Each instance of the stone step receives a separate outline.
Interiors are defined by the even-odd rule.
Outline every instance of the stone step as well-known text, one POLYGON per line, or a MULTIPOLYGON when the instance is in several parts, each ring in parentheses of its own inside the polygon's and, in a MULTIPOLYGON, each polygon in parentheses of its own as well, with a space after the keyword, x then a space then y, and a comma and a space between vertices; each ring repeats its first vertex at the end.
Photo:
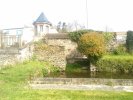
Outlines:
POLYGON ((29 84, 32 89, 51 89, 66 90, 97 90, 112 91, 120 91, 133 92, 133 86, 115 86, 101 85, 71 85, 57 84, 29 84))
POLYGON ((28 83, 35 84, 62 84, 73 85, 71 84, 76 85, 74 84, 79 85, 93 85, 91 84, 98 85, 110 85, 110 86, 114 85, 129 86, 133 86, 133 79, 107 79, 93 78, 38 78, 33 80, 32 80, 28 83))

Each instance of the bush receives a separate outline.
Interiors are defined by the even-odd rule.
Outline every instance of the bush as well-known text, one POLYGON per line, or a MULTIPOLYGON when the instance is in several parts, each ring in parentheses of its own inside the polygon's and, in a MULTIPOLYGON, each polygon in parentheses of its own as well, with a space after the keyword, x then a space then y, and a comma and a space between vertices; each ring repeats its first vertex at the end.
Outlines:
POLYGON ((113 42, 114 37, 114 33, 112 32, 103 32, 104 37, 106 45, 109 45, 112 40, 113 42))
POLYGON ((41 41, 34 42, 34 47, 35 51, 42 51, 47 49, 48 47, 48 46, 43 40, 39 40, 41 41))
POLYGON ((78 43, 78 48, 80 52, 87 56, 91 63, 95 62, 96 61, 101 57, 102 57, 102 56, 105 52, 105 46, 104 42, 105 44, 104 40, 103 35, 95 32, 92 32, 88 34, 83 34, 80 39, 78 43))
POLYGON ((75 42, 78 42, 79 40, 82 35, 89 32, 93 32, 93 30, 80 30, 78 31, 70 32, 69 35, 70 39, 75 42))
POLYGON ((48 67, 44 67, 42 70, 43 77, 45 77, 52 73, 57 74, 55 73, 59 73, 62 69, 58 67, 52 65, 48 63, 46 63, 46 66, 48 67))
POLYGON ((126 45, 127 49, 129 53, 133 53, 133 31, 129 31, 127 32, 126 45))
POLYGON ((121 44, 113 50, 113 54, 118 55, 123 55, 127 54, 125 45, 123 44, 121 44))
POLYGON ((98 70, 101 71, 116 72, 123 72, 128 73, 133 72, 133 56, 106 56, 102 58, 96 63, 96 65, 98 70))

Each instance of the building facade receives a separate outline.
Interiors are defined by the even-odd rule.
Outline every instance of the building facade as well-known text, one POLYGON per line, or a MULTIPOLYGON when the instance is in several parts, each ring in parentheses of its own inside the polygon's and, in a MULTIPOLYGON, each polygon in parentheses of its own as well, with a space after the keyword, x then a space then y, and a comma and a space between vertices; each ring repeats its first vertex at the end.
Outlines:
POLYGON ((52 34, 54 33, 55 34, 59 32, 55 31, 57 30, 53 28, 51 22, 49 21, 48 20, 44 14, 45 13, 41 13, 34 23, 33 24, 34 27, 30 27, 24 26, 26 27, 13 28, 3 29, 1 34, 0 35, 0 47, 4 46, 5 47, 18 46, 20 47, 36 39, 36 37, 39 39, 41 39, 37 37, 42 37, 46 35, 47 34, 52 33, 52 34))

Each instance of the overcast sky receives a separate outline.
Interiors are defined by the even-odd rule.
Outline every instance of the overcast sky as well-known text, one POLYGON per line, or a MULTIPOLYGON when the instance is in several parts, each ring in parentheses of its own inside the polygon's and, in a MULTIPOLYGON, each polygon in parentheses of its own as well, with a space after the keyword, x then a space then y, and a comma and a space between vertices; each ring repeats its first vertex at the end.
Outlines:
MULTIPOLYGON (((0 29, 5 28, 19 27, 25 25, 31 25, 36 18, 38 17, 41 12, 45 12, 44 13, 50 22, 52 22, 55 26, 59 21, 63 21, 71 23, 75 21, 76 21, 82 25, 87 25, 86 10, 86 0, 0 0, 0 29)), ((88 28, 91 29, 97 30, 101 30, 105 31, 107 26, 108 31, 122 31, 133 30, 133 0, 87 0, 88 4, 88 28)))

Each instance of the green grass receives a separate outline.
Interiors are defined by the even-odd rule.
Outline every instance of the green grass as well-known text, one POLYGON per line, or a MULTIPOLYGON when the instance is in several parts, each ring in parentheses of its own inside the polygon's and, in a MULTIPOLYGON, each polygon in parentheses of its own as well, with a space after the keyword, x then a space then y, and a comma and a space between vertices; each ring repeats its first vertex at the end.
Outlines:
POLYGON ((80 64, 76 63, 72 64, 67 64, 65 71, 67 72, 71 72, 69 73, 74 72, 81 72, 81 70, 82 66, 80 64))
POLYGON ((65 90, 35 90, 31 89, 28 85, 28 81, 33 78, 35 77, 42 76, 42 68, 49 66, 45 63, 36 61, 29 61, 31 62, 26 62, 22 64, 18 64, 14 66, 11 66, 7 68, 0 70, 0 100, 133 100, 133 93, 124 92, 120 92, 94 91, 83 91, 65 90))
POLYGON ((133 70, 133 55, 107 55, 103 56, 100 60, 99 58, 99 61, 97 61, 96 65, 99 71, 115 72, 128 73, 132 74, 133 70))
POLYGON ((107 58, 118 59, 133 59, 133 55, 107 55, 103 56, 103 59, 109 59, 107 58))

